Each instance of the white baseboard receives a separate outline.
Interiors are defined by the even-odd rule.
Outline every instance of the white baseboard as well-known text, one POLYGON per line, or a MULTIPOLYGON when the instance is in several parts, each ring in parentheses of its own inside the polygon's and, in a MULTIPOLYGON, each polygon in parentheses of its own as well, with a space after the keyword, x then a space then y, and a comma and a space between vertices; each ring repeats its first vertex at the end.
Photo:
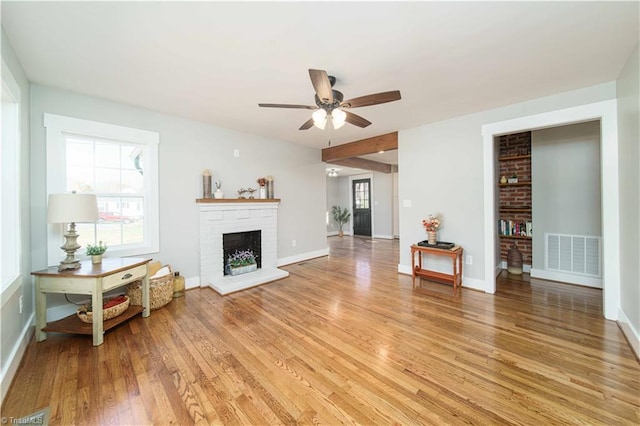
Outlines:
POLYGON ((632 349, 634 351, 637 358, 640 359, 640 333, 635 328, 624 312, 620 307, 618 310, 618 317, 617 322, 626 337, 629 342, 632 349))
POLYGON ((487 292, 487 287, 484 280, 470 278, 463 275, 462 280, 462 286, 466 288, 487 292))
POLYGON ((393 238, 393 236, 391 235, 381 235, 377 234, 372 236, 374 237, 373 238, 385 239, 392 240, 393 238))
POLYGON ((201 287, 200 279, 199 275, 195 277, 185 278, 185 290, 187 290, 201 287))
POLYGON ((328 232, 327 233, 327 237, 333 236, 337 236, 339 235, 339 231, 330 231, 328 232))
POLYGON ((19 339, 15 344, 8 357, 2 370, 0 380, 0 405, 2 404, 23 357, 27 347, 34 333, 34 325, 35 313, 32 313, 25 325, 22 331, 19 339))
POLYGON ((412 276, 412 271, 411 266, 399 264, 398 265, 397 269, 399 273, 412 276))
POLYGON ((584 276, 555 271, 550 271, 538 269, 531 269, 531 278, 538 278, 585 286, 597 288, 602 288, 602 280, 599 278, 584 276))
POLYGON ((310 252, 302 253, 297 255, 281 258, 277 260, 277 265, 278 267, 300 262, 311 259, 330 255, 328 246, 327 248, 310 252))
MULTIPOLYGON (((508 268, 508 263, 505 261, 501 261, 501 262, 498 267, 496 276, 503 270, 507 270, 508 268)), ((531 273, 532 268, 531 265, 523 264, 522 266, 524 274, 525 273, 531 273)))

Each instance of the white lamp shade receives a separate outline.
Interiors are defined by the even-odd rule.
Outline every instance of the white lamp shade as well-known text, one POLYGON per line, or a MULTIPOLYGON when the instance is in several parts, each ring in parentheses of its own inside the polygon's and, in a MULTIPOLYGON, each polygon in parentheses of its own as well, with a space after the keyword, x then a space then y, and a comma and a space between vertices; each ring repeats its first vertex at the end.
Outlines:
POLYGON ((49 194, 47 222, 50 223, 95 222, 99 217, 97 202, 97 198, 95 194, 85 194, 68 193, 64 194, 49 194))
POLYGON ((325 110, 323 109, 317 109, 312 115, 313 120, 315 126, 322 130, 325 128, 326 122, 326 118, 327 114, 325 110))
POLYGON ((332 111, 332 122, 334 129, 338 129, 342 127, 345 123, 346 118, 346 114, 343 110, 339 109, 336 109, 332 111))

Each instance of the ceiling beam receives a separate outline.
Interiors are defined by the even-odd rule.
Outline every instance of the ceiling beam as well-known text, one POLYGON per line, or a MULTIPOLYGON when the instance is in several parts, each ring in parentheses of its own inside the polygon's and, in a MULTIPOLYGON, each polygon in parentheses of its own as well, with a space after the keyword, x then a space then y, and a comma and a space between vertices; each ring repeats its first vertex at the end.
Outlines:
POLYGON ((349 158, 345 158, 332 161, 327 164, 338 165, 346 167, 357 168, 385 173, 391 173, 393 168, 394 167, 390 164, 383 163, 366 159, 354 157, 349 158))
POLYGON ((333 161, 346 158, 357 157, 364 155, 376 153, 380 151, 386 151, 398 148, 398 132, 390 133, 357 141, 322 149, 322 162, 333 162, 333 161))

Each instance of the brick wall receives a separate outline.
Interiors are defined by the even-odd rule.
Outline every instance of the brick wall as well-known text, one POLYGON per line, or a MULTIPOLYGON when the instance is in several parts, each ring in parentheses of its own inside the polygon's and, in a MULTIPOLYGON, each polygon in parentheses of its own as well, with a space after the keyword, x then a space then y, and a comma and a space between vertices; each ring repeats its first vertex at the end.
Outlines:
MULTIPOLYGON (((500 207, 529 208, 529 212, 499 212, 500 219, 522 222, 531 221, 531 185, 524 186, 499 186, 500 207)), ((514 134, 499 136, 499 158, 531 154, 531 132, 522 132, 514 134)), ((499 176, 511 177, 516 174, 519 182, 531 182, 531 159, 528 157, 503 161, 499 161, 499 176)), ((501 237, 500 244, 501 260, 507 261, 508 251, 515 245, 521 252, 523 256, 523 264, 532 265, 532 239, 518 239, 501 237)))

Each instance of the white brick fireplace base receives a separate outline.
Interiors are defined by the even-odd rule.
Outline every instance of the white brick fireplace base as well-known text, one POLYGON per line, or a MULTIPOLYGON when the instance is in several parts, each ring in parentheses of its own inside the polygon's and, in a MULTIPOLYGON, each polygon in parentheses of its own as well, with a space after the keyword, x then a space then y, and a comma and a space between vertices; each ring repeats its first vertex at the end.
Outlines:
POLYGON ((202 286, 208 285, 221 295, 225 295, 234 292, 290 276, 288 272, 277 268, 277 216, 279 201, 248 200, 244 201, 236 200, 225 202, 221 200, 198 200, 200 208, 200 277, 202 286), (233 276, 223 274, 223 234, 239 232, 256 231, 261 231, 261 268, 254 272, 233 276))

